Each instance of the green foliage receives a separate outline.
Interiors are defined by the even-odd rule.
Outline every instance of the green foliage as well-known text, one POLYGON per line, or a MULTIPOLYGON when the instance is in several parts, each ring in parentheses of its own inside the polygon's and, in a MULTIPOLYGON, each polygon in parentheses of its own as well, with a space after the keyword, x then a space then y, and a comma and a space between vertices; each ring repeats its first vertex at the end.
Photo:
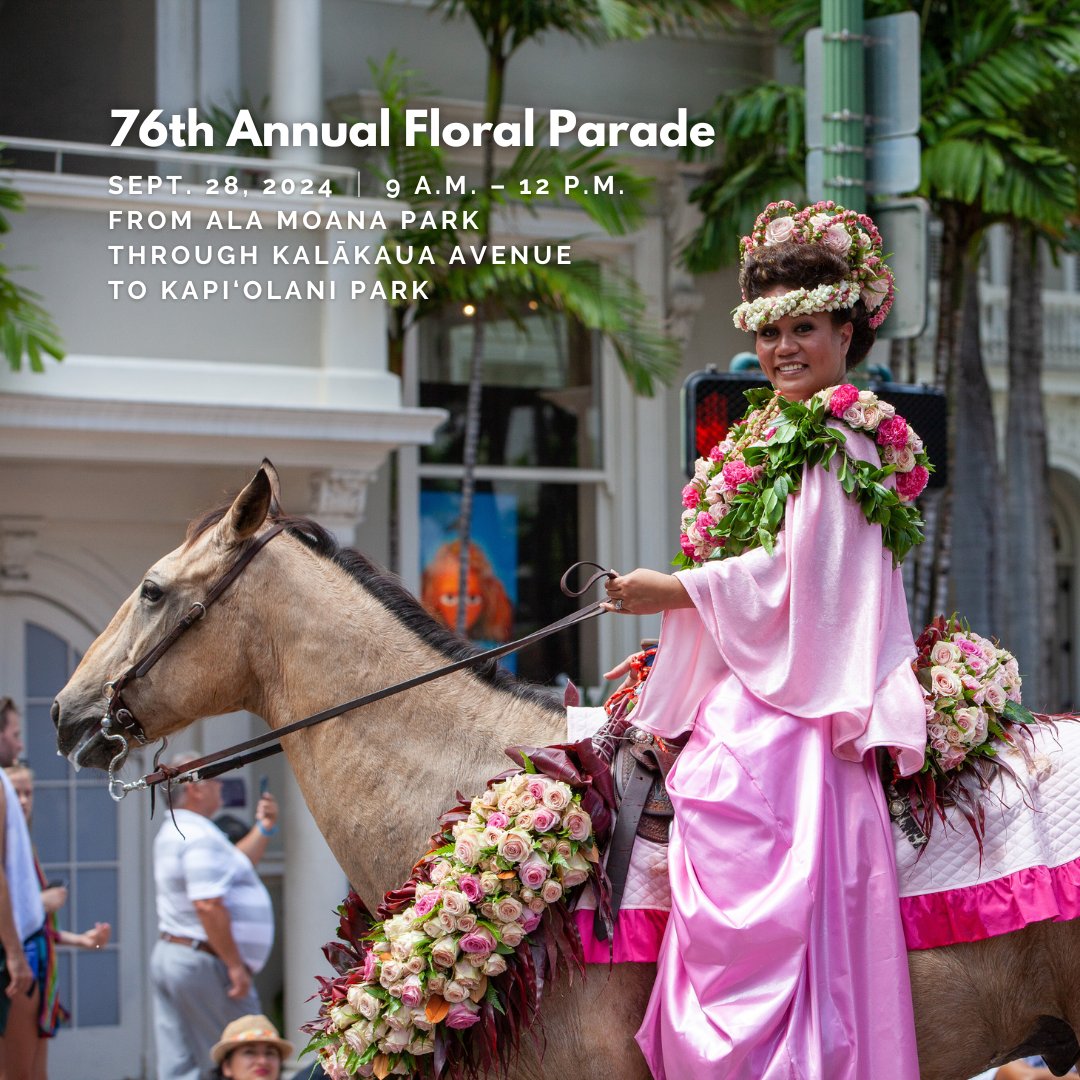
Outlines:
MULTIPOLYGON (((781 401, 781 411, 772 436, 766 443, 748 446, 743 452, 744 463, 751 468, 761 466, 763 471, 758 482, 741 484, 728 510, 708 532, 724 541, 711 557, 728 559, 760 546, 771 554, 783 523, 786 498, 799 490, 804 470, 819 465, 833 472, 846 493, 857 501, 868 523, 881 526, 883 546, 892 552, 894 565, 899 565, 914 546, 923 542, 923 521, 915 505, 903 502, 895 490, 884 485, 884 480, 896 470, 894 465, 879 466, 847 455, 844 432, 828 425, 825 401, 816 396, 805 402, 781 401)), ((773 399, 774 391, 770 387, 745 391, 752 410, 763 408, 773 399)), ((686 567, 697 565, 685 555, 678 556, 674 564, 686 567)))
MULTIPOLYGON (((487 313, 517 320, 527 302, 536 301, 544 311, 577 319, 588 329, 599 332, 609 341, 635 393, 648 396, 677 373, 680 360, 678 346, 649 319, 645 297, 635 282, 612 267, 576 260, 567 266, 534 262, 450 264, 451 252, 466 239, 454 228, 392 230, 387 242, 432 248, 435 266, 385 264, 379 271, 390 295, 393 281, 430 281, 429 301, 394 300, 403 328, 413 319, 440 312, 449 304, 470 302, 487 313)), ((552 190, 561 190, 565 175, 581 177, 583 188, 592 176, 613 176, 616 194, 599 193, 578 197, 574 202, 609 235, 624 234, 641 224, 652 184, 598 149, 540 147, 522 147, 494 179, 504 188, 461 195, 453 205, 460 212, 510 206, 535 214, 540 201, 534 196, 522 195, 520 181, 527 178, 534 192, 539 180, 549 179, 552 190)), ((382 66, 371 66, 375 85, 390 114, 391 142, 382 179, 398 178, 410 204, 420 209, 445 205, 445 196, 412 195, 425 177, 436 192, 447 165, 442 149, 420 139, 414 147, 405 146, 405 110, 410 99, 414 75, 392 54, 382 66)), ((545 240, 545 244, 569 243, 572 238, 545 240)))
MULTIPOLYGON (((58 330, 49 314, 38 302, 39 295, 13 281, 7 267, 0 265, 0 346, 11 370, 18 371, 26 358, 32 371, 41 372, 45 370, 44 356, 49 355, 59 362, 64 356, 64 351, 58 330)), ((18 212, 24 207, 21 195, 7 184, 0 183, 0 234, 10 232, 10 222, 5 212, 18 212)))

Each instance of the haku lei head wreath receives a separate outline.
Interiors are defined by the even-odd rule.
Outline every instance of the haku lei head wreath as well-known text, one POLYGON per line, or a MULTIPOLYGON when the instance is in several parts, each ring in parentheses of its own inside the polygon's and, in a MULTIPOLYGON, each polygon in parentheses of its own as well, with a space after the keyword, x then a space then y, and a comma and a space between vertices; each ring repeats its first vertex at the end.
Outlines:
POLYGON ((869 316, 869 327, 876 330, 886 318, 894 300, 894 275, 883 258, 881 236, 870 217, 824 200, 798 211, 794 203, 787 200, 770 203, 758 217, 751 233, 740 240, 741 263, 745 266, 747 259, 760 250, 787 243, 820 245, 848 264, 847 278, 812 288, 799 288, 777 296, 761 296, 751 300, 743 288, 743 302, 733 312, 734 325, 745 331, 755 331, 780 317, 853 308, 861 299, 869 316))

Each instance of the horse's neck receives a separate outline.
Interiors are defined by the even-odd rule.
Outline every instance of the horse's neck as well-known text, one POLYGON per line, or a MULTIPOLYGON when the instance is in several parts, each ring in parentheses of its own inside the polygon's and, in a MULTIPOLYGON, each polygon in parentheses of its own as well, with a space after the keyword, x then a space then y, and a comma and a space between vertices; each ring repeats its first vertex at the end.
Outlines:
MULTIPOLYGON (((285 738, 286 753, 311 812, 341 865, 370 907, 402 880, 423 851, 440 814, 456 802, 455 793, 476 794, 488 778, 510 767, 503 748, 514 745, 543 745, 565 739, 565 727, 560 714, 534 701, 494 687, 468 672, 459 672, 285 738)), ((263 596, 265 617, 276 623, 273 642, 253 657, 258 685, 250 706, 274 727, 447 664, 447 658, 422 641, 345 573, 329 565, 315 568, 302 602, 263 596)))

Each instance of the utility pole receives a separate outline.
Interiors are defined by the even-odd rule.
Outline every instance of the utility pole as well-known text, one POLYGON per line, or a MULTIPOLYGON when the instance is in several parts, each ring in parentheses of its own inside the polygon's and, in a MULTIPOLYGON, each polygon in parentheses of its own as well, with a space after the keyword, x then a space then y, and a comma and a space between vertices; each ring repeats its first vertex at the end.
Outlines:
POLYGON ((865 51, 863 0, 821 0, 821 19, 823 39, 824 141, 824 197, 859 212, 867 210, 865 51))

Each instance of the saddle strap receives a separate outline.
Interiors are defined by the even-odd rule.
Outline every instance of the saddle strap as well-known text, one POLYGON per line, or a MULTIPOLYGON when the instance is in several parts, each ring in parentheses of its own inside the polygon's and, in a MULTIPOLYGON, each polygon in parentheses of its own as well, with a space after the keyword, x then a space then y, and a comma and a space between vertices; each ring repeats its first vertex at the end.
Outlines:
MULTIPOLYGON (((617 918, 626 884, 627 875, 638 826, 649 793, 656 777, 656 773, 635 757, 634 766, 623 792, 605 862, 606 873, 610 884, 610 909, 612 924, 617 918)), ((594 920, 594 934, 598 940, 608 940, 609 928, 597 910, 594 920)))

